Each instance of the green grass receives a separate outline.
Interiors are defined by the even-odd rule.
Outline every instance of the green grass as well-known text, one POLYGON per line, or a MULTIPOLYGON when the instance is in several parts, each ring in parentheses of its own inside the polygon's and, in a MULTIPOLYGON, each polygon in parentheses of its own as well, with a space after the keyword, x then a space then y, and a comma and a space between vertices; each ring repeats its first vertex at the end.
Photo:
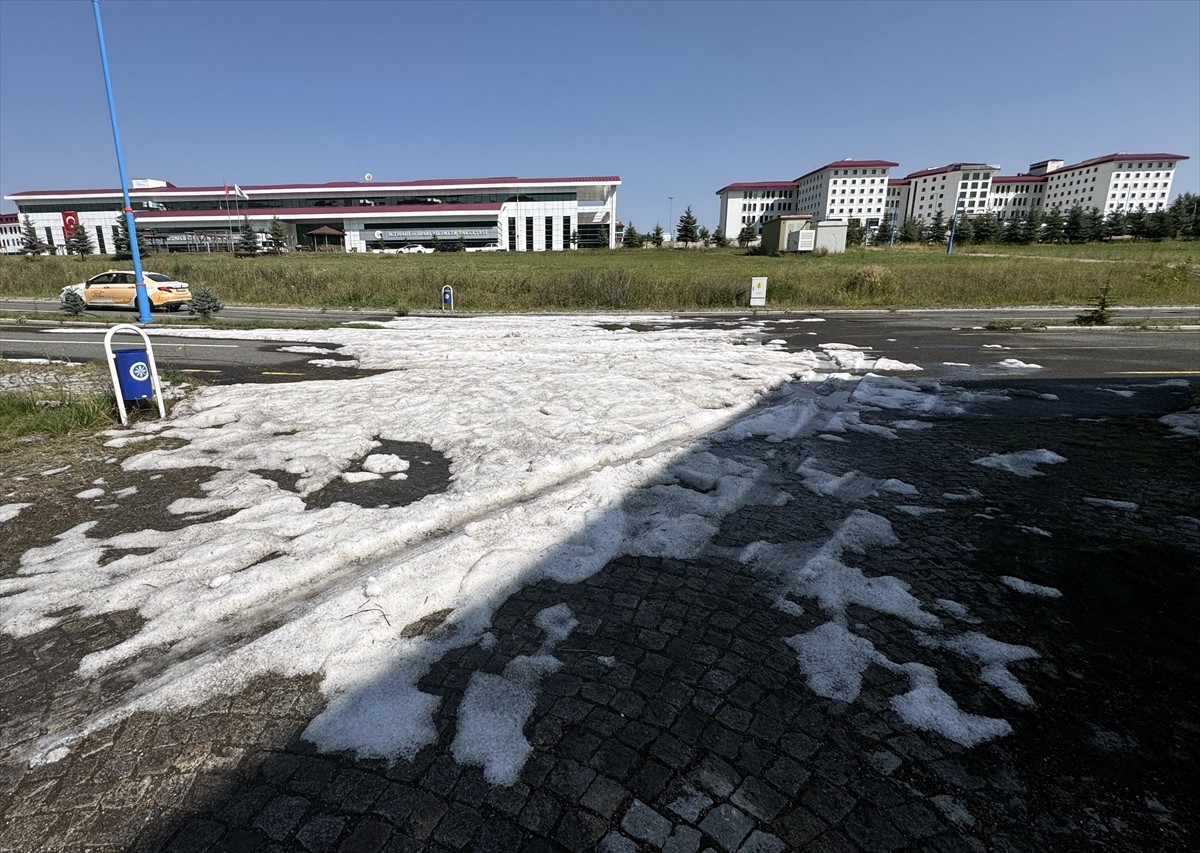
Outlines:
MULTIPOLYGON (((559 253, 466 253, 423 255, 302 254, 239 259, 221 255, 179 254, 149 256, 144 266, 214 291, 226 304, 437 311, 443 285, 454 287, 456 310, 472 312, 627 310, 667 311, 745 308, 751 276, 768 276, 768 307, 779 310, 839 308, 988 307, 1023 305, 1085 305, 1108 282, 1116 305, 1195 304, 1200 298, 1200 242, 1172 242, 1075 246, 969 246, 948 256, 938 248, 854 249, 840 255, 749 256, 741 250, 589 250, 559 253), (889 270, 897 286, 885 292, 853 287, 852 274, 869 264, 889 270), (1066 263, 1090 259, 1106 263, 1066 263)), ((61 287, 119 264, 106 259, 0 258, 0 296, 56 297, 61 287)))
POLYGON ((102 365, 73 366, 12 364, 0 361, 0 438, 9 440, 30 435, 64 436, 77 433, 87 433, 118 425, 115 400, 111 390, 105 390, 109 375, 102 365))

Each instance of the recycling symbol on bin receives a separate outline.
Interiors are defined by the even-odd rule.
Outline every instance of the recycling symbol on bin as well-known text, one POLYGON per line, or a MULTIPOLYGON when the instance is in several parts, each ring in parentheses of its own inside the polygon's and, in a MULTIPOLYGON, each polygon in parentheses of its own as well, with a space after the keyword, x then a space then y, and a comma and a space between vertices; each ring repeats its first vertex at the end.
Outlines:
POLYGON ((146 362, 135 362, 129 369, 129 374, 134 380, 141 381, 148 380, 149 372, 146 362))

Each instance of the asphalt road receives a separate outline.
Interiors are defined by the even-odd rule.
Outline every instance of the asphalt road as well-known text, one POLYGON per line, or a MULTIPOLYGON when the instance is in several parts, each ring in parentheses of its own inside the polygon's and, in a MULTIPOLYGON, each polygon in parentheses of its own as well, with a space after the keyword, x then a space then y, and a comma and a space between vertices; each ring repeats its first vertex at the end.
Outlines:
MULTIPOLYGON (((281 308, 242 306, 226 306, 221 315, 226 319, 261 321, 265 323, 294 322, 342 322, 387 320, 395 316, 394 312, 364 309, 331 310, 327 309, 281 308)), ((56 314, 61 311, 59 299, 5 298, 0 300, 0 312, 56 314)), ((108 322, 119 316, 123 322, 137 323, 137 313, 126 308, 94 307, 85 312, 85 316, 108 322)), ((171 315, 174 319, 186 319, 190 316, 185 312, 178 312, 171 315)), ((154 313, 153 319, 164 315, 154 313)), ((199 318, 195 318, 197 324, 203 324, 199 318)))
MULTIPOLYGON (((1069 322, 1075 313, 1060 309, 1012 309, 1003 311, 841 312, 682 315, 684 320, 700 326, 723 325, 749 318, 761 321, 762 341, 781 340, 796 351, 834 342, 865 347, 881 355, 920 366, 926 376, 964 381, 1015 378, 1070 379, 1200 375, 1200 333, 1195 327, 1170 330, 1058 327, 1029 330, 987 330, 986 323, 997 318, 1069 322), (1032 367, 1008 367, 1005 360, 1016 360, 1032 367)), ((156 359, 164 368, 193 373, 215 383, 292 381, 317 378, 348 378, 363 373, 350 365, 345 368, 312 365, 310 361, 348 359, 335 345, 307 343, 301 331, 294 340, 265 342, 245 339, 161 337, 154 340, 156 359), (317 346, 329 350, 328 355, 284 352, 284 347, 317 346)), ((84 361, 102 358, 104 327, 81 325, 42 327, 36 324, 0 324, 0 357, 84 361)), ((1169 308, 1126 312, 1130 317, 1157 319, 1195 316, 1195 309, 1169 308)), ((291 309, 291 319, 338 319, 334 315, 291 309)), ((383 319, 386 315, 375 317, 358 311, 354 319, 383 319)), ((472 317, 463 315, 465 342, 472 317)), ((650 320, 635 327, 652 328, 656 321, 650 320)))

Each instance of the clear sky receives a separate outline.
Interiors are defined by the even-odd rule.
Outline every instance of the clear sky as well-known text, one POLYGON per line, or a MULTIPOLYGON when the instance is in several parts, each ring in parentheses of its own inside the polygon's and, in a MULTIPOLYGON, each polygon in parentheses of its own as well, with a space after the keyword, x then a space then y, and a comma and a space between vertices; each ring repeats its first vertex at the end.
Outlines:
MULTIPOLYGON (((180 185, 257 184, 359 180, 369 171, 378 181, 511 175, 530 177, 620 175, 618 216, 644 232, 692 207, 702 225, 716 227, 719 188, 734 181, 789 180, 838 158, 880 158, 900 162, 899 174, 966 159, 998 164, 1010 175, 1051 156, 1073 162, 1118 151, 1178 153, 1192 158, 1179 166, 1172 195, 1200 189, 1200 2, 607 2, 603 0, 544 2, 275 2, 104 0, 101 5, 128 178, 155 177, 180 185)), ((113 187, 119 183, 90 0, 0 0, 0 191, 113 187)))

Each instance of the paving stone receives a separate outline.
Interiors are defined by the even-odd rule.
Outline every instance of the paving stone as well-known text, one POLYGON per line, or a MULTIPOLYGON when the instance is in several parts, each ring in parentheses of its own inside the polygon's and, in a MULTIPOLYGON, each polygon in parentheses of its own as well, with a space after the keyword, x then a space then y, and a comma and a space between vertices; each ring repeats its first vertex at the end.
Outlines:
POLYGON ((626 789, 617 783, 603 776, 596 776, 581 799, 582 805, 604 818, 609 818, 616 812, 628 797, 626 789))
POLYGON ((663 848, 663 853, 696 853, 700 848, 702 840, 702 834, 697 830, 688 826, 681 825, 674 827, 663 848))
POLYGON ((273 840, 279 841, 289 836, 298 824, 300 819, 309 808, 308 801, 299 797, 280 795, 271 800, 255 820, 254 824, 273 840))
POLYGON ((712 810, 700 823, 700 829, 715 840, 721 849, 734 852, 753 829, 753 823, 748 817, 734 806, 722 803, 712 810))
POLYGON ((358 821, 347 837, 342 841, 338 848, 339 853, 375 853, 383 848, 392 836, 394 831, 388 824, 370 817, 366 817, 358 821))
POLYGON ((862 848, 874 851, 889 851, 898 849, 907 845, 907 838, 901 833, 873 807, 859 807, 854 810, 844 823, 844 831, 847 836, 862 848))
POLYGON ((549 834, 559 819, 562 809, 555 799, 542 791, 535 790, 531 794, 525 807, 517 818, 517 822, 531 831, 544 836, 549 834))
POLYGON ((564 814, 554 837, 568 849, 577 853, 594 850, 597 844, 608 830, 607 822, 584 811, 573 809, 564 814))
POLYGON ((300 829, 296 836, 296 840, 304 850, 314 853, 326 853, 334 848, 346 824, 345 818, 336 815, 322 814, 309 819, 300 829))
POLYGON ((483 819, 478 812, 460 803, 453 803, 432 834, 433 839, 453 849, 466 848, 475 835, 483 819))
POLYGON ((600 853, 638 853, 638 845, 632 840, 614 831, 609 833, 602 838, 599 847, 600 853))
POLYGON ((697 782, 698 786, 705 789, 719 799, 725 799, 732 793, 741 782, 741 777, 734 768, 720 759, 713 756, 707 756, 701 762, 691 776, 697 782))
POLYGON ((519 827, 507 820, 491 817, 485 820, 473 845, 473 853, 510 853, 520 850, 520 842, 523 832, 519 827))
POLYGON ((662 847, 671 831, 671 822, 641 801, 635 798, 621 821, 621 827, 623 831, 634 838, 650 844, 658 848, 662 847))
POLYGON ((743 810, 765 822, 770 822, 787 806, 788 800, 768 785, 755 778, 747 778, 730 798, 731 802, 743 810))
POLYGON ((739 849, 739 853, 783 853, 787 848, 784 842, 776 836, 758 830, 754 830, 739 849))

